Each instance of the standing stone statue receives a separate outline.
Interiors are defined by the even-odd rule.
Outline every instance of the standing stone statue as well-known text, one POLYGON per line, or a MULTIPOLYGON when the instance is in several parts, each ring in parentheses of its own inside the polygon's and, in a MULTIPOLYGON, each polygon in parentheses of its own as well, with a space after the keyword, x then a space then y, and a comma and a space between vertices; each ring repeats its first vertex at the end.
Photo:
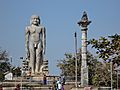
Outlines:
POLYGON ((27 61, 28 59, 30 70, 31 68, 31 72, 32 74, 39 73, 40 73, 40 69, 42 64, 43 64, 44 54, 45 54, 46 42, 46 32, 45 27, 41 26, 40 23, 40 17, 36 15, 32 15, 31 17, 30 24, 31 24, 30 26, 26 26, 25 31, 25 43, 26 57, 27 61))

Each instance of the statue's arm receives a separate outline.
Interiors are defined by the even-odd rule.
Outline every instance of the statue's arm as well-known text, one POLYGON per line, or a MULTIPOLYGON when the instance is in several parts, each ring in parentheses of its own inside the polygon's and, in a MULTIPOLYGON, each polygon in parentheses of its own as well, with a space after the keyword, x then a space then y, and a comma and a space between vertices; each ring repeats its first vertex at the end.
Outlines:
POLYGON ((30 32, 27 26, 25 29, 25 46, 26 54, 26 58, 29 58, 30 55, 29 52, 30 54, 29 49, 29 40, 30 32))
POLYGON ((43 46, 42 44, 43 48, 43 54, 45 54, 46 46, 46 30, 44 26, 42 29, 42 40, 43 46))

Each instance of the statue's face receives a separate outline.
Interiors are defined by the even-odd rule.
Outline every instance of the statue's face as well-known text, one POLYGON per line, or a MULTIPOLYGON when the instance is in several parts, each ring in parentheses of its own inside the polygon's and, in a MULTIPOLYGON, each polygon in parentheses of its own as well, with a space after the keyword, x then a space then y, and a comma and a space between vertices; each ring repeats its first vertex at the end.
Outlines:
POLYGON ((40 20, 39 16, 35 15, 34 14, 31 18, 31 24, 39 26, 38 25, 40 24, 40 20))

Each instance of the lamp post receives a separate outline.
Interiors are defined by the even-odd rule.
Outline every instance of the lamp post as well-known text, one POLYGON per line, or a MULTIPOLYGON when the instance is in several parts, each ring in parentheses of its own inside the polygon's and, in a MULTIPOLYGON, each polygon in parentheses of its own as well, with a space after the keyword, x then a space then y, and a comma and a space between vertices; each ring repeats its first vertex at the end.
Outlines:
POLYGON ((86 27, 92 22, 88 20, 87 14, 84 10, 83 15, 81 19, 78 23, 78 24, 81 28, 82 36, 82 41, 81 39, 82 43, 82 49, 81 47, 82 51, 81 49, 82 53, 81 51, 82 56, 81 69, 81 86, 83 87, 88 85, 88 73, 87 60, 87 32, 88 28, 86 27))
POLYGON ((119 82, 118 77, 119 79, 120 70, 120 66, 118 66, 114 69, 117 73, 117 90, 118 88, 119 84, 118 86, 119 83, 118 80, 119 82))
POLYGON ((110 62, 110 66, 111 76, 111 90, 112 90, 113 86, 112 88, 113 84, 112 83, 113 82, 112 73, 113 75, 112 67, 113 69, 112 65, 113 65, 112 61, 110 62))
POLYGON ((75 86, 77 87, 77 33, 75 31, 74 35, 75 39, 75 82, 76 82, 75 86))

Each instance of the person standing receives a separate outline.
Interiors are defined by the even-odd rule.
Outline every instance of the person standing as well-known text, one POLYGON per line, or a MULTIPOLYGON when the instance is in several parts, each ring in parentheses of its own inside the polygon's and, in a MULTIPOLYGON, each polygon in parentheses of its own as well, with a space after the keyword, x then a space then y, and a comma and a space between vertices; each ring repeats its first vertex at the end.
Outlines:
POLYGON ((62 81, 62 85, 65 85, 65 77, 63 75, 62 81))
POLYGON ((58 86, 58 90, 61 90, 62 88, 62 84, 59 80, 58 86))
POLYGON ((45 74, 43 77, 43 84, 46 85, 47 83, 47 79, 45 74))
POLYGON ((0 90, 3 90, 3 88, 1 84, 0 86, 0 90))
POLYGON ((64 85, 62 84, 61 90, 64 90, 64 85))
POLYGON ((20 90, 20 85, 18 83, 16 87, 14 90, 20 90))
POLYGON ((61 90, 62 87, 61 78, 60 76, 57 80, 57 90, 61 90))

